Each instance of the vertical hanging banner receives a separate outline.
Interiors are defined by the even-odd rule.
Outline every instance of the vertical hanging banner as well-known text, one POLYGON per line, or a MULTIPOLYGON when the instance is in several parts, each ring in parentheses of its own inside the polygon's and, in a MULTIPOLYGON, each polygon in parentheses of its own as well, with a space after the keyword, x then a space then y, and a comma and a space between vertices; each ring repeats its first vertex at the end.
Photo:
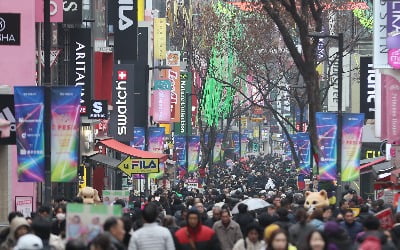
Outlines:
POLYGON ((164 140, 165 134, 165 128, 163 127, 150 127, 149 129, 148 127, 149 139, 148 151, 156 153, 163 153, 164 140))
POLYGON ((14 90, 15 115, 16 121, 16 138, 17 150, 18 172, 18 181, 23 182, 44 182, 44 176, 45 163, 44 159, 45 155, 44 148, 44 87, 15 87, 14 90))
POLYGON ((239 132, 233 132, 232 135, 232 140, 233 144, 234 152, 235 155, 239 156, 240 143, 239 138, 239 132))
POLYGON ((400 9, 400 0, 392 0, 387 2, 387 24, 386 28, 387 33, 387 37, 386 42, 387 40, 388 56, 388 64, 392 67, 396 69, 400 69, 400 35, 399 31, 400 21, 399 17, 400 9))
POLYGON ((300 168, 300 173, 304 176, 310 176, 311 168, 311 145, 309 135, 308 133, 297 133, 297 148, 298 156, 300 163, 299 170, 300 168))
POLYGON ((184 136, 175 136, 174 139, 174 149, 176 156, 176 161, 178 166, 179 172, 183 172, 185 173, 187 171, 186 166, 186 137, 184 136))
POLYGON ((390 1, 373 1, 373 8, 374 18, 373 22, 374 26, 373 37, 373 60, 374 68, 376 69, 391 68, 388 62, 387 36, 387 5, 390 1))
POLYGON ((338 118, 336 113, 318 112, 316 114, 316 121, 318 140, 319 154, 319 180, 325 181, 329 181, 336 180, 337 172, 336 174, 337 168, 337 122, 338 118))
POLYGON ((14 95, 2 94, 0 96, 0 119, 2 119, 6 120, 10 122, 10 136, 5 138, 1 138, 0 141, 0 145, 15 145, 16 143, 16 123, 15 114, 14 95))
POLYGON ((134 96, 134 64, 115 64, 114 66, 112 92, 112 103, 113 109, 111 113, 109 125, 109 132, 115 139, 119 141, 130 142, 133 137, 134 122, 133 118, 134 114, 133 100, 134 96))
POLYGON ((154 59, 159 60, 164 60, 166 57, 166 18, 154 18, 154 59))
POLYGON ((175 132, 179 134, 186 135, 191 135, 192 133, 191 113, 192 111, 192 95, 190 95, 192 90, 192 77, 191 73, 187 72, 181 72, 180 75, 180 119, 179 123, 176 123, 175 132))
POLYGON ((114 60, 128 60, 133 61, 137 59, 137 52, 138 36, 137 32, 138 28, 138 23, 137 18, 138 18, 136 1, 131 0, 129 1, 112 1, 109 7, 110 14, 109 17, 111 19, 109 23, 113 25, 114 37, 114 60))
POLYGON ((241 154, 243 158, 247 152, 247 147, 248 141, 247 134, 242 134, 241 137, 241 154))
POLYGON ((152 96, 152 111, 153 121, 159 123, 170 123, 171 117, 170 107, 171 105, 171 82, 167 80, 156 80, 154 84, 154 88, 152 96))
POLYGON ((145 128, 141 127, 134 127, 134 130, 133 141, 131 141, 130 145, 136 149, 145 150, 145 128))
POLYGON ((200 136, 189 136, 188 153, 188 172, 191 173, 196 172, 198 169, 199 158, 200 146, 200 136))
POLYGON ((69 74, 69 85, 79 86, 81 87, 80 102, 81 107, 80 114, 86 114, 87 110, 90 106, 91 96, 91 62, 92 64, 91 55, 92 51, 91 46, 91 29, 76 28, 70 30, 70 41, 71 47, 70 51, 69 74))
POLYGON ((222 145, 223 135, 222 133, 218 133, 216 137, 216 140, 213 151, 213 162, 219 162, 221 159, 221 155, 222 145))
POLYGON ((382 69, 381 72, 382 94, 382 114, 382 131, 386 131, 386 133, 381 133, 386 135, 387 138, 382 139, 388 139, 388 144, 399 143, 400 141, 400 119, 399 121, 400 113, 400 74, 399 70, 387 69, 382 69))
POLYGON ((342 151, 341 174, 341 181, 352 181, 358 179, 359 177, 360 170, 359 170, 362 139, 362 133, 364 122, 364 113, 358 114, 343 113, 342 138, 342 151))
POLYGON ((180 120, 180 100, 181 96, 180 91, 180 52, 178 51, 168 51, 167 54, 167 63, 166 61, 167 66, 171 66, 171 69, 168 70, 168 79, 171 83, 171 122, 179 122, 180 120))
POLYGON ((63 3, 63 23, 66 24, 81 24, 82 22, 82 0, 64 0, 63 3))
POLYGON ((372 57, 361 57, 360 60, 360 112, 365 114, 365 119, 375 119, 375 86, 376 82, 375 75, 375 69, 373 68, 372 57))
POLYGON ((81 87, 52 87, 51 90, 51 182, 70 182, 76 179, 77 175, 77 169, 79 162, 79 151, 80 117, 80 105, 81 87))

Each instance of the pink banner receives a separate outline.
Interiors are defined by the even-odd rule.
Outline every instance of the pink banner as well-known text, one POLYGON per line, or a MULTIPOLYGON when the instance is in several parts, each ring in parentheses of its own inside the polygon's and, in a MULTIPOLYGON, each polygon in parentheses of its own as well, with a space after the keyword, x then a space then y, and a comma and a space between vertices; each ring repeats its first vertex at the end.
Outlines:
POLYGON ((387 135, 388 143, 392 144, 394 142, 400 142, 400 93, 400 72, 397 70, 388 69, 384 69, 381 73, 382 93, 382 102, 383 100, 382 109, 382 130, 386 129, 387 135), (386 124, 383 123, 384 120, 386 124))
POLYGON ((169 90, 155 90, 153 91, 152 100, 152 107, 153 121, 157 122, 158 123, 169 123, 171 120, 171 112, 169 112, 171 104, 171 91, 169 90))
MULTIPOLYGON (((61 0, 50 0, 50 22, 59 22, 59 23, 63 22, 63 1, 61 0)), ((35 22, 44 22, 44 0, 35 0, 35 22)))
POLYGON ((388 52, 388 61, 389 65, 390 65, 395 69, 400 69, 400 49, 389 49, 388 52))

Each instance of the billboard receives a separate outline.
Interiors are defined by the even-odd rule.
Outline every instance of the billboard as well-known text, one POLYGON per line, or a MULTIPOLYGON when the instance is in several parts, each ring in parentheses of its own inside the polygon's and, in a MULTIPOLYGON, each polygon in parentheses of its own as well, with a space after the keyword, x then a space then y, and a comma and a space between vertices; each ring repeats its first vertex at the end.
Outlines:
POLYGON ((134 122, 133 118, 134 114, 133 110, 134 88, 134 64, 115 64, 114 67, 113 76, 112 95, 113 109, 111 113, 110 121, 109 125, 110 133, 115 139, 119 141, 130 142, 133 138, 133 134, 134 122))
POLYGON ((375 86, 376 82, 375 73, 375 69, 373 68, 372 57, 361 57, 360 60, 360 112, 365 114, 365 119, 375 119, 375 86))
POLYGON ((90 29, 79 28, 75 28, 70 30, 70 38, 71 50, 70 48, 69 85, 80 86, 82 91, 80 99, 81 110, 80 111, 81 114, 86 114, 90 104, 91 98, 91 67, 92 62, 91 57, 91 33, 90 29))
POLYGON ((15 87, 14 90, 15 112, 15 117, 17 122, 16 127, 17 158, 18 164, 18 181, 23 182, 40 182, 44 181, 45 159, 45 149, 44 145, 45 141, 44 128, 44 102, 45 92, 43 87, 15 87))
POLYGON ((75 180, 77 176, 77 168, 80 161, 79 158, 80 113, 79 114, 80 104, 81 87, 52 87, 51 90, 51 182, 70 182, 75 180))

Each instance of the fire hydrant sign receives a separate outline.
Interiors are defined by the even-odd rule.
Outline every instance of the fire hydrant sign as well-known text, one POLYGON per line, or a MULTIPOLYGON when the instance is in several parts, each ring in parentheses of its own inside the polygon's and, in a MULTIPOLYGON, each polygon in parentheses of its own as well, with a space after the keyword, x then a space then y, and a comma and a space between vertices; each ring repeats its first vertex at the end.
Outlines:
POLYGON ((118 168, 126 174, 128 175, 137 174, 141 174, 156 173, 160 172, 159 167, 159 159, 155 158, 148 159, 136 158, 131 158, 129 155, 126 159, 121 162, 118 166, 118 168))

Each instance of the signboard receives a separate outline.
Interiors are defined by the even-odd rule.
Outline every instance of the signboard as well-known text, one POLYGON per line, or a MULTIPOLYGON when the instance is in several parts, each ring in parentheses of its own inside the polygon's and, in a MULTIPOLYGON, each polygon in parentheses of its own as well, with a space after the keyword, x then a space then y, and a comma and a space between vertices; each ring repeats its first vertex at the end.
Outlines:
POLYGON ((66 24, 81 24, 82 22, 82 0, 64 0, 63 3, 63 23, 66 24))
POLYGON ((91 100, 88 112, 88 119, 107 119, 108 117, 108 107, 107 100, 91 100))
POLYGON ((6 120, 10 122, 10 127, 11 134, 10 132, 10 137, 5 138, 1 138, 0 143, 0 145, 15 145, 16 143, 16 123, 14 105, 14 96, 12 95, 0 95, 0 119, 2 119, 6 120))
POLYGON ((129 155, 126 159, 121 162, 118 166, 119 169, 129 176, 133 174, 140 174, 157 173, 160 171, 159 168, 159 159, 155 158, 146 159, 136 158, 131 158, 129 155))
POLYGON ((154 59, 158 60, 162 60, 166 58, 166 18, 154 18, 154 59))
POLYGON ((193 188, 198 189, 199 186, 198 179, 187 179, 185 182, 185 186, 188 188, 193 188))
POLYGON ((33 211, 33 196, 16 196, 15 199, 15 211, 20 212, 25 216, 23 217, 29 217, 33 216, 31 214, 33 211))
POLYGON ((18 13, 0 13, 0 45, 15 45, 17 46, 21 44, 21 21, 20 14, 18 13))
POLYGON ((375 218, 376 217, 379 219, 381 228, 385 230, 390 230, 392 227, 394 223, 393 216, 391 208, 387 208, 375 214, 375 218))
POLYGON ((374 26, 373 39, 373 47, 374 45, 373 52, 374 52, 373 57, 374 69, 390 68, 390 65, 388 63, 387 35, 387 28, 386 30, 387 22, 387 1, 373 1, 374 26))
POLYGON ((373 68, 372 57, 361 57, 360 60, 360 112, 365 114, 365 119, 375 119, 375 83, 376 85, 375 76, 375 69, 373 68))

